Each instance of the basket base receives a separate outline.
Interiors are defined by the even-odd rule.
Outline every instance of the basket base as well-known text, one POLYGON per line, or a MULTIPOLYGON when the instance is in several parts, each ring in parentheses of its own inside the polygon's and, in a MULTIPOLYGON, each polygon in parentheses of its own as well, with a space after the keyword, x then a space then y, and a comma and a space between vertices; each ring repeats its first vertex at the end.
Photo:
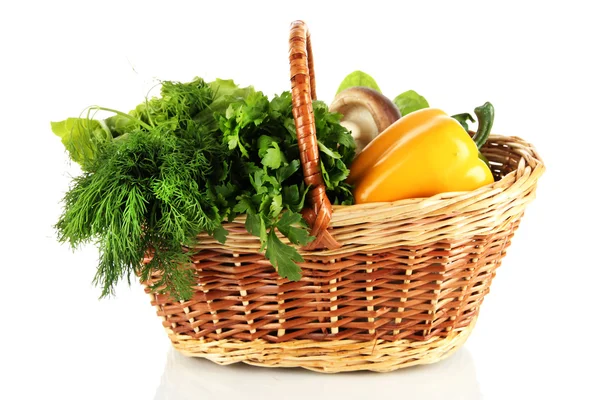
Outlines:
POLYGON ((186 356, 205 358, 220 365, 226 365, 239 362, 262 367, 299 367, 323 373, 333 373, 366 370, 378 372, 386 372, 417 365, 435 363, 448 357, 464 344, 474 327, 477 318, 473 318, 469 326, 456 331, 446 337, 434 337, 426 341, 400 340, 393 342, 379 340, 366 342, 351 340, 325 341, 300 340, 278 343, 271 343, 261 340, 256 340, 251 342, 238 340, 201 340, 179 335, 170 335, 174 348, 186 356))

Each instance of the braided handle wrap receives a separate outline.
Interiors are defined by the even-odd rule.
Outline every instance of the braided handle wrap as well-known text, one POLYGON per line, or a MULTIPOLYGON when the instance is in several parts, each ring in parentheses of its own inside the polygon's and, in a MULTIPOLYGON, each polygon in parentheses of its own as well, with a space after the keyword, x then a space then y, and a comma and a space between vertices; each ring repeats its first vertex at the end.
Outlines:
POLYGON ((319 152, 312 104, 312 100, 316 100, 315 80, 310 37, 306 24, 302 21, 294 21, 291 25, 289 42, 290 48, 289 55, 291 83, 292 107, 305 183, 311 187, 309 194, 310 207, 304 208, 303 215, 311 227, 311 233, 316 239, 304 248, 310 250, 322 248, 334 249, 342 246, 331 235, 327 230, 332 216, 332 206, 326 194, 326 190, 320 169, 319 152))

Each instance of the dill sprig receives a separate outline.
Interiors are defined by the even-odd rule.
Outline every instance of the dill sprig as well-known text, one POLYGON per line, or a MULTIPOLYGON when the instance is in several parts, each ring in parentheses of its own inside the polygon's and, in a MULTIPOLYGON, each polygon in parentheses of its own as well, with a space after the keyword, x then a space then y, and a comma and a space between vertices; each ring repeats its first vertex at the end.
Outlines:
POLYGON ((163 274, 158 286, 166 286, 176 295, 186 297, 190 289, 180 284, 188 273, 178 268, 168 268, 176 264, 170 260, 180 261, 181 246, 188 243, 198 232, 213 232, 220 227, 220 214, 210 199, 210 182, 206 178, 211 176, 214 168, 210 160, 215 157, 219 147, 215 140, 203 143, 207 136, 196 135, 196 140, 183 138, 161 131, 160 125, 149 131, 138 130, 130 133, 126 141, 114 141, 105 147, 100 156, 89 167, 90 171, 75 179, 74 185, 65 197, 65 210, 56 226, 60 234, 59 240, 68 242, 74 247, 95 239, 100 251, 100 260, 95 280, 102 288, 102 296, 110 294, 118 279, 139 272, 139 264, 149 246, 154 249, 154 259, 151 265, 158 268, 163 274))

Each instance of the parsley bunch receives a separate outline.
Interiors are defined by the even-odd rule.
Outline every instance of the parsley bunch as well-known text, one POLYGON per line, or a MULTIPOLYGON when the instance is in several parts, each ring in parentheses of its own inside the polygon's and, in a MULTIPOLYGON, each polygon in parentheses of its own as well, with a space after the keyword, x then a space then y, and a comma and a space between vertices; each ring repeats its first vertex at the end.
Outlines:
MULTIPOLYGON (((193 244, 198 233, 207 232, 221 242, 226 242, 227 232, 221 223, 246 214, 246 230, 261 240, 261 249, 281 276, 293 280, 301 279, 301 270, 296 263, 303 261, 296 249, 280 240, 277 231, 295 245, 305 245, 311 241, 307 225, 300 215, 309 188, 304 184, 289 91, 271 99, 250 87, 241 89, 231 81, 219 80, 209 83, 197 78, 189 83, 163 82, 160 97, 147 100, 128 113, 111 110, 115 115, 104 120, 73 118, 52 125, 53 131, 61 137, 72 159, 82 166, 83 174, 75 178, 64 199, 64 210, 56 226, 60 242, 67 242, 74 248, 84 243, 95 242, 100 253, 95 283, 102 287, 102 297, 111 294, 117 281, 138 274, 146 280, 152 271, 161 271, 161 277, 152 290, 170 293, 174 298, 187 299, 192 295, 193 273, 185 247, 193 244), (139 262, 150 248, 153 255, 151 263, 142 266, 139 262)), ((321 167, 329 198, 333 204, 352 204, 353 200, 350 186, 344 182, 354 155, 355 144, 349 132, 339 124, 340 115, 330 113, 324 103, 315 100, 313 104, 321 158, 321 167)))

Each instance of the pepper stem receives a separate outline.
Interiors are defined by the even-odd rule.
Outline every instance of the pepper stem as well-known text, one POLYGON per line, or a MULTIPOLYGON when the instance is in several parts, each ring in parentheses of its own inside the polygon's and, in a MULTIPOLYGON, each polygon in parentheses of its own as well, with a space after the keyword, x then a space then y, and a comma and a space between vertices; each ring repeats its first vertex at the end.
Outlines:
POLYGON ((468 122, 475 122, 475 121, 472 116, 468 113, 464 113, 460 114, 452 115, 451 117, 458 121, 465 130, 465 131, 469 132, 468 122))
POLYGON ((491 131, 494 119, 494 108, 491 103, 487 102, 481 106, 475 108, 474 112, 477 118, 478 122, 478 127, 477 131, 473 137, 473 139, 479 149, 486 143, 491 131))

